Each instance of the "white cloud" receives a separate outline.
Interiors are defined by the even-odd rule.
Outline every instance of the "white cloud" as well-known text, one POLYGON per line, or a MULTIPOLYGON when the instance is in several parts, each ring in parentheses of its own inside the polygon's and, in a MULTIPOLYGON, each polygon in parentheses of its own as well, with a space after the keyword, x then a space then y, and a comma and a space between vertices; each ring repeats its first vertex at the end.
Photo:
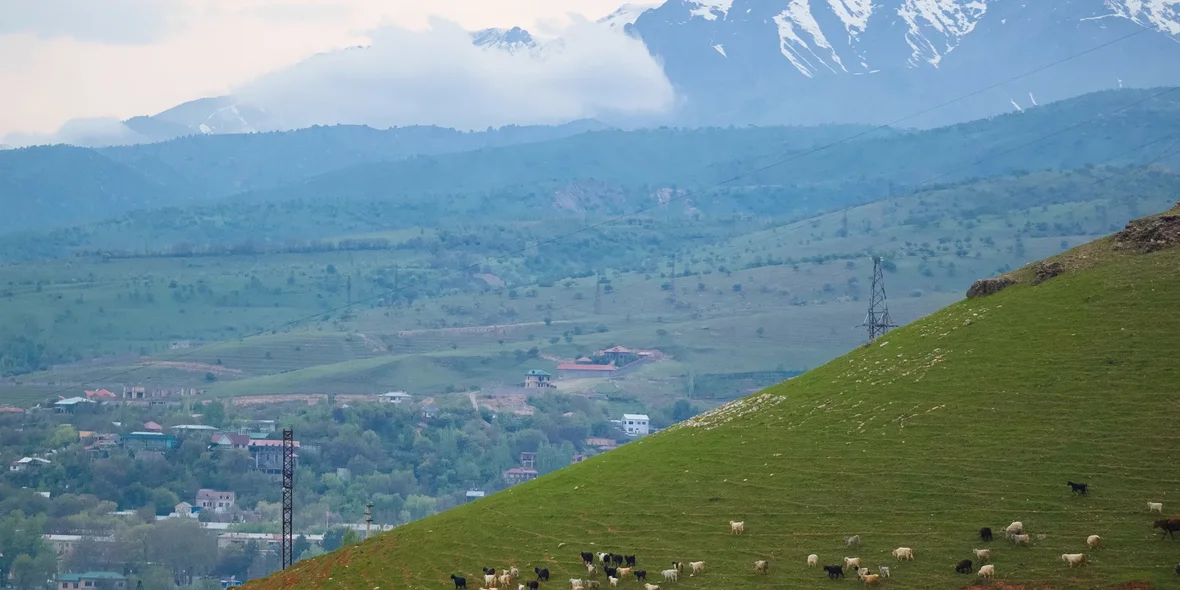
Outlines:
POLYGON ((101 147, 131 144, 144 141, 139 135, 116 118, 86 118, 70 120, 53 134, 36 134, 14 133, 4 136, 4 142, 14 147, 37 145, 66 144, 89 147, 101 147))
POLYGON ((580 18, 563 32, 561 40, 538 51, 511 53, 472 46, 469 33, 454 23, 435 18, 426 32, 389 27, 371 33, 371 46, 318 56, 293 67, 269 74, 234 91, 242 102, 265 110, 270 124, 283 128, 297 128, 315 124, 348 123, 384 127, 415 124, 430 124, 467 129, 514 124, 548 124, 612 113, 660 113, 670 108, 675 94, 660 68, 641 42, 580 18))
POLYGON ((63 37, 120 44, 125 43, 149 43, 182 27, 185 20, 192 17, 185 3, 159 0, 0 0, 0 35, 12 33, 30 33, 42 38, 63 37))

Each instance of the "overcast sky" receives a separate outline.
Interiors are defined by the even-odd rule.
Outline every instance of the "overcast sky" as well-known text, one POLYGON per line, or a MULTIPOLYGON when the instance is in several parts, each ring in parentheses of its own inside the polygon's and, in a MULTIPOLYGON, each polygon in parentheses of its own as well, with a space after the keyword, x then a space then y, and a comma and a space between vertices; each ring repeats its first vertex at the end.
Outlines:
MULTIPOLYGON (((401 40, 391 46, 406 49, 408 33, 431 28, 431 17, 440 17, 468 30, 519 25, 539 35, 564 33, 576 14, 594 20, 617 9, 622 0, 0 0, 0 138, 9 133, 52 133, 70 119, 98 117, 127 117, 158 112, 190 99, 219 95, 248 86, 261 75, 284 69, 316 53, 358 45, 372 45, 374 37, 396 37, 401 40)), ((617 59, 631 49, 619 48, 617 59)), ((643 68, 628 75, 646 75, 643 68)))

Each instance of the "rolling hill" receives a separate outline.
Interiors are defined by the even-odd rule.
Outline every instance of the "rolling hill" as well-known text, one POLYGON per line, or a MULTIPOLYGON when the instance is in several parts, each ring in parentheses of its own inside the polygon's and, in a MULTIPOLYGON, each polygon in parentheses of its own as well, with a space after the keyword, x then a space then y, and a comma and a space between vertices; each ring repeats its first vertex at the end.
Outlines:
MULTIPOLYGON (((579 551, 633 552, 655 582, 672 561, 706 560, 707 573, 682 579, 676 587, 813 587, 828 583, 821 570, 806 568, 805 556, 818 552, 821 564, 838 563, 843 556, 859 556, 872 569, 887 563, 893 571, 885 587, 920 588, 966 587, 976 576, 956 575, 953 565, 978 546, 990 545, 999 580, 1039 588, 1092 588, 1143 580, 1141 588, 1173 584, 1180 541, 1160 540, 1145 503, 1164 502, 1166 513, 1176 514, 1180 481, 1171 467, 1180 457, 1174 425, 1180 417, 1180 378, 1175 351, 1180 349, 1180 320, 1173 312, 1180 277, 1180 225, 1180 205, 1167 214, 1139 220, 1122 232, 1011 273, 1016 284, 992 295, 961 301, 797 378, 563 470, 295 566, 247 588, 448 588, 452 572, 475 582, 481 567, 549 567, 554 589, 583 574, 579 551), (998 528, 1022 520, 1034 543, 1017 549, 1001 539, 984 544, 975 536, 979 526, 998 528), (1069 569, 1059 555, 1085 551, 1091 560, 1086 568, 1069 569), (914 548, 915 562, 894 563, 889 552, 900 545, 914 548), (1067 480, 1088 482, 1090 495, 1071 495, 1067 480), (727 520, 744 520, 746 535, 730 536, 727 520), (1102 549, 1086 550, 1085 538, 1094 533, 1103 537, 1102 549), (860 534, 863 547, 845 549, 844 535, 860 534), (751 563, 769 559, 769 575, 755 575, 751 563)), ((642 588, 631 578, 621 587, 642 588)))

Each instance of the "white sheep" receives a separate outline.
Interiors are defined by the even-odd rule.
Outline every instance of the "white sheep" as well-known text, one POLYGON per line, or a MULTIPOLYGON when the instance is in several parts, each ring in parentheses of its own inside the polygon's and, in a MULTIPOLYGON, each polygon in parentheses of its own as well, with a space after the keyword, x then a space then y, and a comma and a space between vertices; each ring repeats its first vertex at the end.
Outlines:
POLYGON ((1026 534, 1017 534, 1012 536, 1012 540, 1015 545, 1022 545, 1031 546, 1031 537, 1026 534))
POLYGON ((591 564, 586 565, 588 576, 592 576, 596 575, 596 566, 595 566, 591 564))
POLYGON ((1023 532, 1023 526, 1022 522, 1018 521, 1014 521, 1009 525, 1005 528, 1005 535, 1010 538, 1023 532))
POLYGON ((485 586, 492 587, 496 587, 496 576, 493 574, 485 574, 484 579, 485 577, 485 586))
POLYGON ((663 581, 667 581, 678 582, 678 570, 674 569, 669 569, 665 570, 662 570, 663 581))
POLYGON ((816 567, 818 563, 818 554, 810 554, 807 558, 808 567, 816 567))
POLYGON ((509 587, 512 580, 511 574, 507 573, 500 575, 498 579, 501 587, 505 588, 509 587))
POLYGON ((914 560, 914 557, 912 548, 906 547, 898 547, 892 551, 892 555, 898 560, 914 560))
POLYGON ((890 572, 889 567, 885 566, 880 566, 879 569, 880 576, 883 578, 890 578, 890 572))
POLYGON ((1101 539, 1099 535, 1091 535, 1087 537, 1086 542, 1089 548, 1094 549, 1098 549, 1101 543, 1101 539))
POLYGON ((986 561, 990 560, 990 549, 975 549, 974 553, 977 559, 981 561, 986 561))
POLYGON ((994 577, 995 573, 995 566, 991 564, 980 566, 980 568, 977 574, 981 577, 990 579, 994 577))
POLYGON ((853 535, 851 536, 846 536, 845 539, 846 547, 859 547, 861 540, 859 535, 853 535))
POLYGON ((698 573, 703 573, 705 569, 705 561, 696 561, 694 562, 689 562, 689 564, 691 571, 690 575, 694 575, 698 573))
POLYGON ((599 588, 600 588, 600 583, 595 580, 592 580, 588 581, 587 586, 590 590, 595 590, 599 588))
POLYGON ((1162 503, 1158 502, 1148 502, 1147 504, 1149 512, 1157 512, 1162 514, 1163 510, 1162 503))
POLYGON ((645 590, 660 590, 660 586, 652 584, 648 583, 645 583, 644 586, 645 590))
POLYGON ((760 560, 755 562, 754 563, 754 568, 756 572, 763 574, 768 574, 768 561, 764 560, 760 560))
POLYGON ((509 571, 509 572, 513 578, 518 578, 520 573, 517 567, 511 567, 509 571))
POLYGON ((844 557, 845 567, 852 568, 860 568, 860 561, 858 557, 844 557))
POLYGON ((579 579, 570 579, 571 588, 580 588, 584 586, 584 584, 583 580, 579 579))
POLYGON ((518 584, 518 589, 516 590, 525 590, 525 585, 523 584, 518 584))
POLYGON ((862 567, 857 570, 857 578, 862 579, 867 575, 872 572, 868 568, 862 567))
POLYGON ((617 587, 618 585, 619 579, 616 577, 608 577, 609 582, 611 587, 617 587))
POLYGON ((608 563, 607 559, 608 553, 604 552, 600 552, 596 554, 598 558, 601 563, 606 564, 608 563))
POLYGON ((1079 553, 1075 554, 1061 554, 1061 560, 1067 562, 1070 568, 1081 565, 1084 565, 1086 561, 1086 557, 1084 553, 1079 553))
POLYGON ((731 534, 739 534, 739 535, 744 533, 744 521, 730 521, 731 534))

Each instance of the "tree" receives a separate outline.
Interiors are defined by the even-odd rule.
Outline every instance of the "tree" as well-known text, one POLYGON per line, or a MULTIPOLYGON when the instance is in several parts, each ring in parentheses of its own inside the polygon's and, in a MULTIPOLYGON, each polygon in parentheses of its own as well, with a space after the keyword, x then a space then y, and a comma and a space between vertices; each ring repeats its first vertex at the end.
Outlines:
POLYGON ((221 402, 215 401, 204 407, 203 414, 203 420, 207 425, 219 428, 224 426, 226 419, 226 411, 224 406, 221 402))
POLYGON ((14 585, 18 590, 31 590, 35 588, 44 588, 46 584, 57 572, 56 559, 52 551, 46 549, 40 551, 35 557, 25 554, 17 556, 12 565, 12 577, 14 585))
POLYGON ((300 556, 309 549, 310 549, 311 545, 306 536, 301 534, 294 539, 292 547, 292 554, 296 556, 300 556))
POLYGON ((149 559, 171 569, 177 579, 183 583, 190 583, 194 577, 207 573, 216 565, 217 555, 217 540, 192 519, 169 519, 153 524, 147 535, 147 551, 149 559))
POLYGON ((344 533, 341 540, 341 545, 342 547, 358 543, 361 541, 359 533, 354 529, 348 528, 344 533))
MULTIPOLYGON (((15 561, 21 555, 27 556, 31 559, 44 551, 51 553, 44 545, 42 535, 44 531, 45 516, 26 517, 22 512, 16 511, 0 521, 0 576, 0 580, 6 579, 10 572, 15 573, 13 570, 15 561)), ((30 563, 24 565, 28 567, 30 563)))

